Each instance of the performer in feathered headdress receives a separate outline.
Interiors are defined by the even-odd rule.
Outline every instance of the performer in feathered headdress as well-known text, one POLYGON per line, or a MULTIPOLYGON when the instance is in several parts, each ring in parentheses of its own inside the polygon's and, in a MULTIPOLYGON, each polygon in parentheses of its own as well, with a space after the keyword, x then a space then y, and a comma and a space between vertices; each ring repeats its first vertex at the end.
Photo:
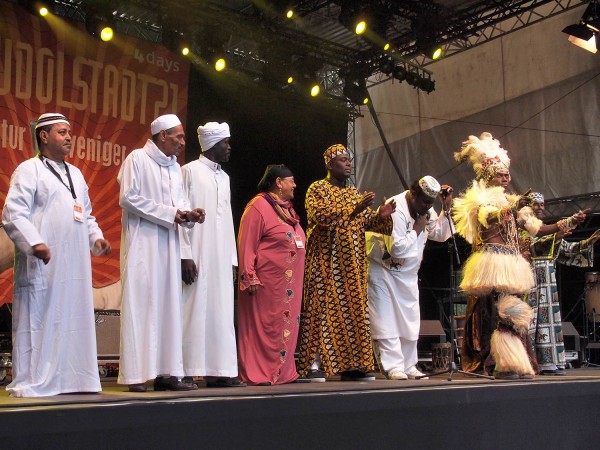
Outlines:
POLYGON ((542 224, 534 215, 532 209, 528 207, 519 209, 520 196, 509 195, 504 191, 510 180, 510 160, 507 153, 490 133, 485 132, 478 138, 472 135, 463 144, 461 150, 454 155, 458 161, 468 159, 477 174, 471 187, 454 201, 454 221, 457 232, 473 245, 473 251, 463 267, 463 279, 460 286, 469 296, 462 354, 463 369, 469 371, 484 371, 498 378, 516 379, 533 377, 536 367, 535 358, 527 339, 527 330, 533 316, 532 310, 522 299, 523 294, 529 291, 535 282, 529 263, 523 257, 519 249, 518 227, 526 229, 531 236, 535 236, 542 224))

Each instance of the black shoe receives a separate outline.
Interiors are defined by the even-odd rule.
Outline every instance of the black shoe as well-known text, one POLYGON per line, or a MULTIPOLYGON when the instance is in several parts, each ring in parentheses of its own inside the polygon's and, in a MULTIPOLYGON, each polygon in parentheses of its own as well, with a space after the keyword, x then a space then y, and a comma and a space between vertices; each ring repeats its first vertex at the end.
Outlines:
POLYGON ((312 369, 309 373, 307 377, 307 380, 308 378, 310 382, 325 382, 326 378, 324 372, 317 370, 312 369))
POLYGON ((520 379, 520 375, 514 372, 501 372, 495 371, 494 370, 493 375, 495 379, 512 380, 516 380, 520 379))
POLYGON ((212 380, 206 382, 206 386, 210 388, 238 387, 246 387, 246 384, 241 381, 237 378, 219 378, 212 380))
POLYGON ((128 387, 129 392, 140 393, 142 393, 147 392, 147 388, 145 383, 138 383, 136 384, 130 384, 128 387))
POLYGON ((545 375, 560 376, 564 376, 566 375, 566 371, 562 369, 554 369, 556 370, 549 369, 545 369, 547 370, 542 370, 540 371, 540 375, 545 375))
POLYGON ((341 373, 341 381, 375 381, 375 377, 359 370, 351 370, 349 371, 345 371, 341 373))
POLYGON ((193 383, 186 383, 177 379, 175 376, 165 377, 160 376, 155 378, 154 383, 154 391, 189 391, 198 389, 197 385, 193 383))
POLYGON ((264 382, 260 382, 255 385, 257 386, 270 386, 273 384, 270 382, 266 381, 264 382))
POLYGON ((300 377, 290 383, 302 384, 307 383, 311 383, 311 379, 304 377, 300 377))

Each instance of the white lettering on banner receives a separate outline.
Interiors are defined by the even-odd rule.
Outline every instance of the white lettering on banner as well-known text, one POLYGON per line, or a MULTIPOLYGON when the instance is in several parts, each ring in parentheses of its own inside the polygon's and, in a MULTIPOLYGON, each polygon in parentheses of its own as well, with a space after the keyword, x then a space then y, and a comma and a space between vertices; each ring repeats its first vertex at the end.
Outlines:
POLYGON ((86 138, 82 136, 74 136, 72 138, 72 147, 70 156, 83 160, 100 163, 104 166, 120 166, 126 156, 127 147, 108 141, 103 141, 101 136, 95 138, 86 138))
POLYGON ((13 150, 18 150, 23 153, 24 143, 24 136, 28 129, 25 127, 21 127, 17 125, 8 124, 7 120, 3 120, 0 124, 0 148, 9 148, 13 150))
MULTIPOLYGON (((19 100, 36 100, 45 105, 54 101, 57 106, 68 109, 73 108, 81 111, 108 116, 130 122, 136 121, 140 124, 145 124, 165 110, 178 111, 178 85, 148 74, 136 73, 129 69, 121 69, 111 64, 106 64, 80 56, 74 57, 72 61, 72 67, 66 67, 65 55, 62 51, 54 52, 48 48, 34 48, 26 42, 15 42, 5 38, 0 41, 0 65, 3 69, 4 76, 0 76, 0 95, 12 94, 19 100), (147 103, 152 98, 152 104, 147 103)), ((179 64, 168 61, 169 70, 179 71, 179 64)), ((145 55, 156 64, 160 57, 145 55)))
POLYGON ((152 64, 157 66, 163 68, 164 71, 168 73, 172 71, 175 72, 179 72, 180 67, 180 63, 177 61, 172 61, 167 58, 161 56, 157 56, 154 52, 145 53, 141 52, 137 47, 134 51, 134 57, 138 62, 152 64))
MULTIPOLYGON (((127 151, 126 146, 103 140, 100 135, 96 139, 72 135, 72 145, 70 156, 79 159, 99 163, 106 167, 112 166, 119 167, 125 159, 127 151)), ((5 119, 0 122, 0 149, 4 149, 24 151, 24 142, 26 134, 30 131, 28 128, 10 124, 5 119)))

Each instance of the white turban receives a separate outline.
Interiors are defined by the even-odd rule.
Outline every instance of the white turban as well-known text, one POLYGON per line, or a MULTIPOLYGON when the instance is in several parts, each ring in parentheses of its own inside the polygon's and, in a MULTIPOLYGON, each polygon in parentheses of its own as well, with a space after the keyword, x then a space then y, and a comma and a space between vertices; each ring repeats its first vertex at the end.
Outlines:
POLYGON ((162 130, 168 130, 176 126, 181 125, 181 122, 177 116, 173 114, 168 114, 157 117, 151 124, 151 135, 153 136, 157 134, 162 130))
POLYGON ((46 126, 46 125, 50 125, 58 123, 67 123, 70 127, 70 124, 64 115, 57 113, 45 113, 40 116, 36 122, 35 129, 46 126))
POLYGON ((426 195, 431 198, 437 198, 438 194, 440 193, 441 187, 439 183, 436 179, 431 176, 427 175, 419 180, 419 185, 424 193, 426 195))
POLYGON ((226 138, 230 137, 229 125, 226 123, 209 122, 204 125, 198 127, 197 131, 200 144, 203 152, 210 150, 215 144, 226 138))

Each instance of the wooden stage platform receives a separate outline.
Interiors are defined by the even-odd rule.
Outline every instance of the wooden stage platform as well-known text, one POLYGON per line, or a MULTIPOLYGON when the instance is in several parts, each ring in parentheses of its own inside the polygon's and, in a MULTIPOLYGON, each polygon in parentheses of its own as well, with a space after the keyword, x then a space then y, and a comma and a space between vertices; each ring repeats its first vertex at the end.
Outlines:
POLYGON ((66 395, 37 399, 17 399, 9 397, 5 390, 0 391, 0 448, 121 449, 446 449, 600 449, 600 369, 594 368, 569 369, 564 377, 538 376, 534 380, 514 381, 489 380, 454 374, 451 382, 445 374, 427 380, 391 381, 380 377, 374 382, 343 382, 332 379, 325 383, 293 384, 281 386, 234 388, 206 388, 200 380, 200 390, 183 393, 163 392, 131 393, 111 379, 103 380, 103 392, 99 394, 66 395))

